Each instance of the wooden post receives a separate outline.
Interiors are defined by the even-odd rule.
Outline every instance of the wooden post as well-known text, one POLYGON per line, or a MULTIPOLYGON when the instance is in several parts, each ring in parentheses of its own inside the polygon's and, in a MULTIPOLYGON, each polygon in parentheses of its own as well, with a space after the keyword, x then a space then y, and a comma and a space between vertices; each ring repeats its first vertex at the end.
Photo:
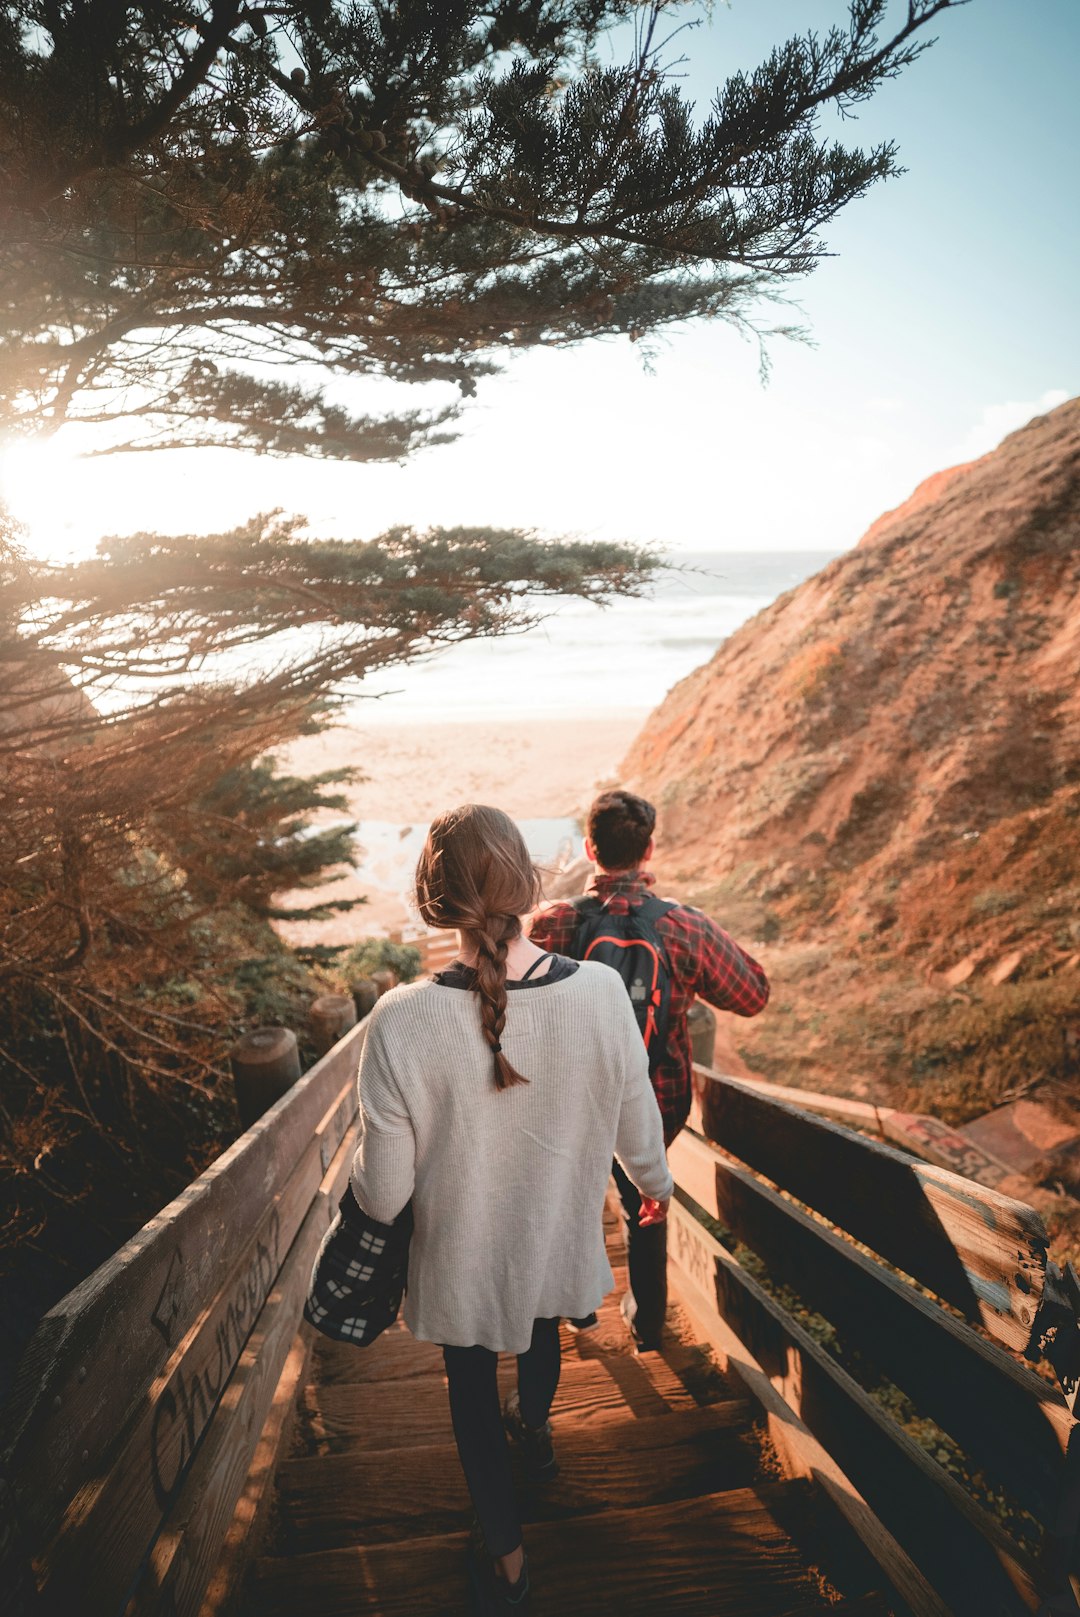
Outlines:
POLYGON ((690 1009, 687 1018, 691 1041, 694 1062, 699 1065, 711 1067, 714 1060, 716 1031, 716 1015, 702 1000, 696 1000, 690 1009))
POLYGON ((379 998, 399 983, 397 974, 388 967, 373 973, 371 980, 375 983, 379 998))
POLYGON ((277 1027, 258 1028, 245 1035, 233 1046, 230 1056, 236 1097, 242 1123, 246 1130, 283 1094, 301 1077, 301 1070, 296 1035, 289 1029, 277 1027))
POLYGON ((328 994, 319 997, 313 1002, 310 1015, 314 1042, 320 1055, 324 1055, 357 1022, 356 1010, 352 997, 345 994, 328 994))
POLYGON ((378 987, 371 977, 357 978, 349 985, 354 1003, 357 1019, 362 1020, 372 1010, 379 995, 378 987))

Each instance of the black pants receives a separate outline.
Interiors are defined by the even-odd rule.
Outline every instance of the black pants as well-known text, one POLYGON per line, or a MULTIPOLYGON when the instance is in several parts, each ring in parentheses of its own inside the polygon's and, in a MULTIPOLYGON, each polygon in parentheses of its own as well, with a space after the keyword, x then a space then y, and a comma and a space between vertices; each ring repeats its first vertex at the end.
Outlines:
POLYGON ((650 1346, 658 1344, 664 1324, 667 1302, 667 1222, 641 1227, 638 1221, 642 1197, 616 1161, 612 1171, 622 1203, 624 1238, 627 1255, 631 1299, 628 1305, 628 1312, 640 1340, 650 1346))
MULTIPOLYGON (((497 1382, 497 1354, 485 1347, 443 1347, 448 1382, 452 1422, 465 1479, 481 1525, 487 1550, 494 1558, 508 1554, 522 1543, 522 1527, 513 1485, 508 1443, 503 1425, 497 1382)), ((559 1319, 536 1319, 530 1348, 518 1357, 518 1384, 522 1417, 529 1426, 541 1427, 547 1419, 560 1376, 559 1319)))

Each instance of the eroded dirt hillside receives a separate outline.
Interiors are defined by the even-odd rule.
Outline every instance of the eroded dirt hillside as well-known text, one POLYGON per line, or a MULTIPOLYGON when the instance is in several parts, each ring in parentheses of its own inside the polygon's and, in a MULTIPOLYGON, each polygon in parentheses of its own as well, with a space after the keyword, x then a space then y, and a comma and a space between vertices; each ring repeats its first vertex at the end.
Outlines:
POLYGON ((759 941, 775 982, 770 1014, 739 1030, 739 1049, 750 1067, 780 1081, 867 1094, 962 1121, 1032 1081, 1064 1108, 1080 1086, 1080 400, 1073 400, 1010 436, 991 455, 932 477, 902 506, 879 519, 857 546, 745 625, 702 667, 675 687, 647 723, 625 763, 624 778, 662 805, 660 875, 745 937, 759 941))

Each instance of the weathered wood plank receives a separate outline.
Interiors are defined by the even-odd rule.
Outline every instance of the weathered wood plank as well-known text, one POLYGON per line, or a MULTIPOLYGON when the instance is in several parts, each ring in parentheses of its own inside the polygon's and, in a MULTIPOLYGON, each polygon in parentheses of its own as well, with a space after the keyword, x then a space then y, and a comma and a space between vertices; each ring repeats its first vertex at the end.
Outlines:
MULTIPOLYGON (((315 1336, 312 1380, 323 1384, 410 1379, 414 1376, 442 1372, 442 1350, 435 1344, 414 1338, 400 1319, 369 1347, 359 1348, 320 1336, 315 1336)), ((609 1335, 604 1326, 617 1326, 616 1336, 630 1352, 630 1340, 619 1310, 619 1300, 628 1287, 628 1272, 625 1266, 625 1255, 620 1244, 610 1255, 614 1285, 598 1311, 600 1328, 575 1337, 563 1332, 563 1353, 592 1357, 594 1345, 609 1335)), ((677 1344, 671 1343, 665 1357, 677 1356, 677 1344)))
MULTIPOLYGON (((309 1447, 337 1454, 348 1448, 380 1450, 451 1439, 449 1407, 444 1375, 370 1384, 343 1383, 306 1389, 301 1401, 301 1425, 313 1435, 309 1447)), ((556 1425, 602 1420, 627 1409, 642 1418, 695 1406, 695 1401, 674 1372, 657 1356, 637 1358, 627 1356, 566 1362, 551 1414, 556 1425)), ((515 1385, 516 1371, 513 1359, 504 1359, 499 1368, 500 1386, 504 1393, 515 1385)))
MULTIPOLYGON (((519 1485, 523 1521, 558 1520, 608 1509, 662 1503, 742 1485, 751 1479, 758 1456, 743 1435, 748 1424, 746 1400, 640 1420, 623 1417, 600 1429, 586 1425, 560 1433, 557 1447, 561 1471, 556 1483, 541 1488, 519 1485)), ((364 1545, 456 1531, 468 1524, 470 1504, 455 1445, 426 1444, 383 1452, 376 1467, 369 1454, 346 1454, 285 1461, 279 1469, 277 1554, 293 1554, 360 1543, 364 1545)))
POLYGON ((680 1205, 672 1213, 671 1257, 762 1368, 790 1408, 810 1430, 954 1613, 994 1612, 997 1617, 1021 1617, 1038 1606, 1031 1567, 998 1526, 963 1490, 892 1422, 873 1401, 680 1205))
POLYGON ((274 1287, 281 1265, 319 1190, 329 1147, 338 1148, 345 1109, 335 1100, 315 1132, 281 1191, 272 1199, 221 1292, 180 1342, 132 1423, 124 1448, 107 1471, 80 1490, 66 1516, 60 1533, 39 1562, 39 1582, 57 1608, 64 1609, 91 1579, 103 1609, 118 1607, 174 1499, 264 1303, 274 1287))
MULTIPOLYGON (((765 1097, 825 1116, 847 1127, 862 1130, 878 1138, 885 1138, 884 1120, 892 1116, 893 1109, 841 1096, 836 1096, 747 1077, 734 1080, 765 1097)), ((703 1094, 712 1080, 727 1081, 727 1074, 695 1062, 693 1069, 693 1097, 690 1126, 701 1131, 703 1094)))
POLYGON ((789 1479, 805 1479, 814 1485, 815 1501, 829 1513, 830 1538, 837 1534, 856 1550, 856 1557, 876 1568, 898 1617, 956 1617, 876 1514, 832 1456, 775 1387, 758 1360, 719 1311, 710 1277, 722 1250, 689 1212, 676 1202, 671 1205, 670 1270, 674 1294, 719 1357, 727 1373, 761 1407, 783 1475, 789 1479))
MULTIPOLYGON (((967 1129, 950 1127, 939 1119, 922 1114, 902 1113, 895 1108, 773 1083, 744 1075, 736 1081, 766 1097, 818 1114, 844 1126, 893 1143, 946 1169, 993 1187, 999 1186, 1012 1170, 974 1138, 967 1129)), ((725 1080, 725 1073, 695 1063, 694 1072, 694 1095, 688 1124, 696 1131, 703 1132, 700 1094, 712 1079, 725 1080)))
POLYGON ((199 1608, 199 1617, 227 1617, 236 1610, 243 1581, 267 1530, 279 1460, 286 1451, 299 1388, 303 1383, 310 1357, 310 1332, 301 1326, 288 1353, 249 1470, 208 1585, 199 1608))
POLYGON ((1008 1347, 1022 1351, 1027 1344, 1044 1282, 1048 1237, 1037 1211, 992 1189, 936 1167, 915 1161, 889 1146, 759 1094, 733 1079, 711 1079, 700 1095, 704 1133, 724 1149, 827 1218, 950 1303, 1008 1347))
POLYGON ((1014 1178, 1012 1189, 1016 1189, 1015 1177, 1007 1164, 997 1159, 963 1129, 955 1128, 932 1116, 894 1110, 883 1118, 883 1135, 886 1140, 951 1171, 990 1187, 1000 1187, 1007 1178, 1014 1178))
POLYGON ((764 1260, 773 1278, 790 1287, 841 1330, 845 1342, 861 1351, 1042 1520, 1052 1517, 1061 1495, 1064 1457, 1076 1423, 1060 1393, 907 1284, 724 1157, 711 1144, 684 1133, 669 1150, 672 1171, 681 1187, 764 1260))
MULTIPOLYGON (((598 1612, 617 1612, 624 1617, 714 1617, 723 1612, 745 1617, 816 1617, 830 1610, 772 1511, 780 1490, 744 1488, 696 1499, 531 1526, 527 1532, 537 1617, 595 1617, 598 1612)), ((464 1533, 370 1548, 360 1546, 261 1562, 250 1608, 266 1617, 295 1617, 299 1611, 315 1610, 323 1617, 441 1617, 464 1612, 464 1533)))
POLYGON ((343 1096, 354 1074, 365 1030, 362 1024, 324 1058, 173 1202, 45 1316, 23 1358, 4 1414, 3 1469, 20 1491, 20 1516, 24 1534, 35 1555, 57 1530, 72 1499, 95 1478, 105 1476, 176 1349, 226 1283, 243 1245, 251 1240, 266 1207, 336 1097, 343 1096))
POLYGON ((347 1180, 356 1141, 355 1124, 344 1136, 271 1293, 164 1525, 127 1609, 126 1617, 159 1617, 163 1611, 174 1617, 196 1617, 241 1495, 285 1359, 294 1340, 310 1276, 311 1263, 347 1180))
POLYGON ((404 1380, 443 1373, 442 1351, 437 1344, 416 1340, 400 1320, 367 1348, 361 1348, 316 1335, 313 1347, 310 1380, 320 1386, 404 1380))
MULTIPOLYGON (((579 1378, 600 1370, 621 1397, 628 1413, 639 1419, 666 1414, 670 1411, 695 1407, 696 1396, 689 1390, 680 1371, 681 1354, 673 1343, 673 1351, 636 1356, 630 1350, 622 1353, 606 1352, 595 1358, 583 1355, 579 1358, 564 1355, 562 1373, 553 1408, 555 1415, 569 1414, 579 1397, 579 1378)), ((516 1365, 508 1358, 500 1364, 500 1384, 508 1390, 516 1385, 516 1365)))

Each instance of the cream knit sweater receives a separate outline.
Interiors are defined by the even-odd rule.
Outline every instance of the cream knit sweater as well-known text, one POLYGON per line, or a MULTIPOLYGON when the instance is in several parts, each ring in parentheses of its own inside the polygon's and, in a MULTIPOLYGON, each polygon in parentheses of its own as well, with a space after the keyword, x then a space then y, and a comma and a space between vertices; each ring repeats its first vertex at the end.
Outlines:
POLYGON ((530 1082, 499 1092, 474 993, 425 981, 396 988, 379 1000, 371 1016, 360 1065, 359 1094, 362 1134, 350 1177, 358 1203, 374 1218, 389 1223, 412 1197, 415 1216, 404 1317, 414 1336, 446 1345, 476 1345, 518 1354, 529 1347, 534 1318, 585 1316, 614 1285, 602 1234, 603 1205, 613 1154, 643 1194, 661 1200, 673 1189, 644 1048, 622 980, 606 965, 585 961, 563 980, 510 991, 502 1042, 506 1055, 530 1082))

